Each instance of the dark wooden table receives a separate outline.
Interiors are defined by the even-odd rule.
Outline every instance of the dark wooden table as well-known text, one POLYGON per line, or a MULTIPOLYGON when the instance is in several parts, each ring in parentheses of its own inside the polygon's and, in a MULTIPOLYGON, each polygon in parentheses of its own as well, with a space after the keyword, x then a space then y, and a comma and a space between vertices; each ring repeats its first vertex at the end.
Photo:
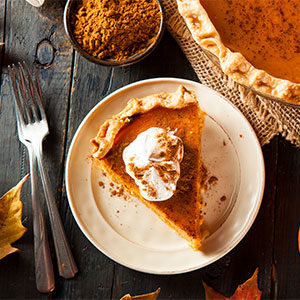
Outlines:
POLYGON ((24 59, 31 65, 35 62, 39 68, 39 73, 51 132, 44 144, 46 162, 65 229, 80 271, 74 280, 65 280, 59 277, 56 267, 56 289, 51 295, 41 295, 35 288, 31 202, 30 185, 28 181, 23 190, 22 199, 24 203, 23 222, 29 231, 15 244, 22 252, 13 254, 0 261, 0 298, 24 298, 91 299, 117 299, 129 292, 133 295, 152 291, 161 286, 160 299, 197 299, 204 298, 204 291, 201 282, 202 277, 213 287, 227 296, 232 295, 238 285, 250 277, 257 266, 259 267, 259 286, 263 291, 263 297, 267 299, 293 299, 300 298, 300 260, 297 248, 297 233, 300 220, 300 150, 282 138, 276 137, 267 145, 263 147, 266 169, 266 184, 265 193, 260 211, 254 224, 244 239, 229 253, 222 259, 203 269, 182 275, 160 276, 141 273, 122 266, 110 260, 95 248, 87 239, 78 227, 70 211, 64 187, 64 169, 66 157, 71 140, 79 124, 92 107, 113 91, 125 85, 141 79, 166 76, 198 80, 190 65, 171 36, 166 32, 157 50, 149 57, 142 62, 130 67, 113 69, 92 64, 75 53, 66 38, 62 23, 62 18, 65 1, 55 0, 46 0, 46 4, 40 9, 33 8, 23 0, 0 0, 0 38, 5 44, 0 53, 1 60, 0 135, 1 146, 0 157, 0 191, 1 195, 18 182, 29 170, 27 151, 18 141, 12 96, 7 75, 7 65, 24 59))

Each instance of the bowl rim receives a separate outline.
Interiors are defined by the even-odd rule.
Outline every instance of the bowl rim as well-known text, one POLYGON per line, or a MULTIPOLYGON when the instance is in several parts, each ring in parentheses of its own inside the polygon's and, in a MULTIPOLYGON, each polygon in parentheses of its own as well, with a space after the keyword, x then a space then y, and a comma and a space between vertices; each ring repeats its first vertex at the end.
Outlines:
POLYGON ((160 41, 162 37, 165 28, 164 23, 164 19, 163 8, 159 0, 154 0, 158 4, 161 15, 160 27, 157 33, 155 41, 143 51, 141 53, 135 54, 131 56, 124 60, 119 61, 110 59, 104 60, 98 58, 90 54, 81 47, 75 38, 72 32, 71 25, 71 13, 74 3, 79 0, 68 0, 65 6, 63 18, 64 20, 64 26, 66 34, 74 49, 82 56, 91 62, 95 63, 99 65, 113 67, 122 67, 130 65, 138 62, 147 57, 156 48, 160 41))

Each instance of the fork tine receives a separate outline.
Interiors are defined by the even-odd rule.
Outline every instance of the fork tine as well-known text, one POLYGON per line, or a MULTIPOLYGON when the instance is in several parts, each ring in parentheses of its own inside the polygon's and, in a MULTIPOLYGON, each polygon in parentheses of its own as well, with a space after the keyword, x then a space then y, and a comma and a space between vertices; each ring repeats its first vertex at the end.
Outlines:
POLYGON ((45 110, 44 111, 43 99, 41 90, 40 83, 38 76, 38 74, 36 66, 34 66, 34 71, 36 83, 34 86, 38 100, 39 103, 38 103, 42 119, 47 120, 45 110))
POLYGON ((26 89, 31 100, 31 106, 33 110, 33 116, 35 120, 40 120, 40 115, 38 111, 38 106, 39 108, 38 101, 35 96, 34 86, 35 86, 34 82, 28 67, 26 63, 23 60, 23 64, 19 63, 20 69, 23 75, 23 77, 27 78, 26 85, 27 83, 26 89))
POLYGON ((19 85, 19 90, 20 90, 23 101, 23 105, 27 118, 28 122, 34 121, 33 120, 33 116, 32 112, 28 103, 28 96, 27 98, 28 90, 26 80, 26 75, 25 77, 24 71, 19 61, 18 65, 18 69, 17 67, 14 69, 18 70, 18 72, 19 76, 16 76, 17 81, 19 85))
POLYGON ((18 124, 25 124, 24 115, 24 111, 19 97, 19 93, 16 80, 15 67, 13 64, 12 66, 8 66, 8 70, 10 75, 12 85, 15 97, 15 109, 17 116, 18 124))
POLYGON ((28 76, 32 85, 32 89, 34 98, 35 98, 35 102, 39 110, 40 115, 42 120, 47 120, 46 115, 43 104, 43 100, 41 91, 39 79, 37 74, 37 70, 35 66, 34 65, 35 83, 34 81, 27 65, 26 62, 23 62, 23 64, 28 73, 28 76))
POLYGON ((24 102, 28 110, 28 114, 30 112, 31 119, 34 123, 34 121, 39 121, 40 119, 35 98, 34 95, 33 87, 31 87, 35 84, 33 83, 32 78, 30 74, 29 68, 27 67, 25 72, 23 65, 26 63, 24 61, 23 64, 19 62, 18 64, 19 66, 19 70, 23 87, 24 94, 23 92, 24 100, 24 102))

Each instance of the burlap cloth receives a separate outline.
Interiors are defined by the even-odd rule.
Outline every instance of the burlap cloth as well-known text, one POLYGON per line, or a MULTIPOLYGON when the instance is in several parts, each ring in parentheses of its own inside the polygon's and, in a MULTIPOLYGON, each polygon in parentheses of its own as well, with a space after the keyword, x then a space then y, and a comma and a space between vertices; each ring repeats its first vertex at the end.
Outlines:
POLYGON ((197 45, 179 13, 177 9, 176 0, 161 0, 164 9, 165 17, 165 23, 168 30, 176 40, 194 69, 201 83, 207 85, 220 93, 233 103, 244 115, 248 120, 254 129, 260 141, 261 145, 268 143, 273 137, 279 133, 298 147, 300 147, 300 108, 293 107, 286 105, 255 95, 249 90, 235 83, 224 74, 207 56, 203 51, 200 46, 197 45))

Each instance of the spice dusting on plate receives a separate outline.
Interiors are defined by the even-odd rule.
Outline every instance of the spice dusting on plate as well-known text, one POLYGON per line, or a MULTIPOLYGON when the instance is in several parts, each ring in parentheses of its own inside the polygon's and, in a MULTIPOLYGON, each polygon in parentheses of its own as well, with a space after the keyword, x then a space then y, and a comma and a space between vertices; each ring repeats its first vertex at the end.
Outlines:
POLYGON ((224 194, 220 199, 222 202, 226 201, 227 198, 224 194))
POLYGON ((98 184, 100 187, 105 188, 105 186, 104 182, 100 181, 99 180, 98 184))
POLYGON ((160 26, 162 17, 159 6, 156 0, 81 0, 75 9, 72 24, 74 37, 82 48, 90 54, 100 59, 112 59, 120 61, 125 59, 131 56, 142 52, 155 42, 160 26))
POLYGON ((211 176, 208 180, 208 184, 211 185, 215 184, 218 180, 218 178, 214 176, 211 176))

